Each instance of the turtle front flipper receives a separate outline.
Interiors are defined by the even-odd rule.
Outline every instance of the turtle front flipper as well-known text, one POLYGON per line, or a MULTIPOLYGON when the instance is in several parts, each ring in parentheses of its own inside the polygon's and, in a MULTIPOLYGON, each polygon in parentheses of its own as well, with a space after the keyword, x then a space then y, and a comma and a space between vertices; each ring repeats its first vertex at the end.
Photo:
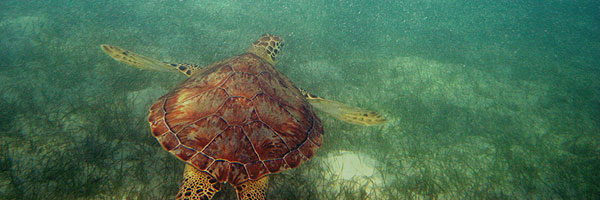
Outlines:
POLYGON ((249 180, 236 186, 235 187, 237 192, 238 200, 265 200, 266 198, 266 192, 268 184, 268 178, 267 176, 263 176, 263 177, 257 180, 249 180))
POLYGON ((174 70, 180 71, 188 76, 190 76, 196 71, 201 68, 199 65, 191 64, 175 64, 163 62, 158 60, 134 53, 128 50, 124 49, 120 47, 103 44, 102 43, 101 47, 103 51, 114 59, 120 62, 130 65, 134 66, 141 69, 159 71, 166 71, 170 72, 174 70))
POLYGON ((302 89, 300 89, 303 94, 309 103, 314 107, 324 112, 329 114, 338 119, 352 124, 365 125, 378 125, 386 122, 386 119, 380 114, 376 112, 362 109, 355 107, 339 102, 331 100, 324 99, 320 97, 313 95, 302 89))
POLYGON ((193 167, 192 165, 186 164, 184 172, 184 179, 182 184, 176 197, 176 200, 191 199, 197 199, 208 200, 212 198, 214 194, 220 190, 220 183, 214 178, 206 172, 201 171, 193 167))

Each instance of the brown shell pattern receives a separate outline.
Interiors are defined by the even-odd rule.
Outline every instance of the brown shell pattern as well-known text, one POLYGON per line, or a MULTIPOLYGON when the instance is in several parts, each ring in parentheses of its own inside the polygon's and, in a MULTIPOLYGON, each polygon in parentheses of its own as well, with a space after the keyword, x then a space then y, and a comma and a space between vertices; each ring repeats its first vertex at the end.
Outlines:
POLYGON ((199 169, 209 173, 221 182, 228 182, 235 185, 251 179, 255 180, 265 175, 296 167, 313 156, 322 143, 322 125, 312 108, 289 79, 273 68, 273 66, 252 54, 244 54, 212 65, 202 72, 194 75, 154 103, 150 110, 149 120, 153 134, 161 145, 174 155, 199 169))

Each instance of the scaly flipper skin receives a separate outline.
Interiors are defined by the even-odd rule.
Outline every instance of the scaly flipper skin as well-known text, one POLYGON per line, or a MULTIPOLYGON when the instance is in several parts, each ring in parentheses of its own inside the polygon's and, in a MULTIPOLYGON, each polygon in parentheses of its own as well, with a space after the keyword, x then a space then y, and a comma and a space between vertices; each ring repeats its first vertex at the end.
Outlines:
POLYGON ((306 91, 301 89, 301 91, 310 104, 316 108, 324 112, 329 114, 338 119, 349 123, 361 125, 378 125, 386 122, 386 119, 381 115, 379 113, 358 108, 339 102, 331 100, 324 99, 320 97, 312 95, 306 91))
POLYGON ((176 200, 185 200, 183 199, 192 200, 208 200, 212 198, 214 194, 220 190, 220 184, 217 180, 207 173, 196 169, 192 165, 186 164, 184 172, 184 179, 182 184, 176 197, 176 200))
POLYGON ((191 76, 193 73, 201 68, 199 65, 191 64, 175 64, 158 61, 158 60, 141 55, 122 48, 120 47, 103 44, 102 43, 101 47, 103 51, 117 61, 143 69, 149 70, 160 71, 167 71, 169 72, 175 70, 179 71, 187 75, 187 76, 191 76))
MULTIPOLYGON (((312 95, 305 90, 301 90, 304 95, 307 99, 314 107, 323 111, 331 115, 336 118, 349 123, 361 125, 378 125, 384 123, 386 119, 378 113, 371 111, 365 110, 347 105, 340 102, 325 99, 312 95)), ((104 44, 100 46, 104 51, 107 54, 116 60, 139 68, 158 71, 173 71, 173 69, 181 72, 189 77, 194 73, 199 71, 203 68, 199 65, 193 64, 176 64, 163 62, 141 55, 132 52, 119 47, 104 44)), ((268 51, 261 54, 260 48, 265 48, 265 46, 272 41, 259 42, 254 44, 249 50, 266 58, 269 62, 274 63, 277 55, 280 49, 283 44, 275 43, 277 44, 273 51, 268 51)))
MULTIPOLYGON (((217 180, 207 173, 199 170, 188 164, 186 164, 184 172, 184 180, 176 196, 176 200, 210 200, 220 189, 220 184, 217 180)), ((250 180, 235 186, 239 200, 266 200, 266 192, 268 184, 268 176, 264 176, 257 180, 250 180)))
POLYGON ((268 178, 269 177, 265 176, 257 180, 250 180, 235 186, 237 193, 238 199, 241 200, 265 200, 266 198, 266 192, 268 184, 268 178))
MULTIPOLYGON (((313 95, 304 90, 301 90, 305 97, 314 107, 327 113, 338 119, 349 123, 361 125, 378 125, 383 123, 387 120, 377 112, 365 110, 335 101, 321 98, 313 95)), ((190 76, 201 69, 201 66, 194 64, 175 64, 162 62, 142 55, 137 54, 122 48, 104 44, 100 46, 106 53, 117 61, 143 69, 159 71, 172 71, 174 69, 190 76)), ((268 54, 270 55, 262 55, 268 58, 273 58, 270 62, 274 63, 275 55, 268 54)), ((253 47, 248 51, 253 51, 260 52, 257 47, 253 47)), ((279 53, 278 49, 274 49, 279 53)))

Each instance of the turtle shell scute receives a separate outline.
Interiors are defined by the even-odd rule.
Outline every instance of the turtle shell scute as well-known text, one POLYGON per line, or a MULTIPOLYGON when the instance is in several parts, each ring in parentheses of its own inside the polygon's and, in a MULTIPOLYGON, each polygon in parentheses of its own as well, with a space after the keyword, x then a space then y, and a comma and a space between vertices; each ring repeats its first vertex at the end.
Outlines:
POLYGON ((235 185, 298 166, 313 156, 322 143, 322 130, 321 122, 301 93, 288 78, 275 69, 272 65, 253 54, 246 53, 214 64, 193 75, 164 96, 160 98, 152 105, 148 119, 154 136, 165 149, 189 164, 212 175, 220 182, 228 182, 235 185))

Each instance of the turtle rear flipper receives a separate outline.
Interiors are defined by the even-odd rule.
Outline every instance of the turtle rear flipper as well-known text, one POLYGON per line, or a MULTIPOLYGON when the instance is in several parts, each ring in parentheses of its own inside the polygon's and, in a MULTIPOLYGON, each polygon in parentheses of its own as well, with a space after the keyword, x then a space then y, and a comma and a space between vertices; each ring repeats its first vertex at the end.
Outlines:
POLYGON ((164 62, 135 53, 117 46, 113 46, 105 44, 102 44, 101 47, 103 51, 114 59, 120 62, 137 67, 138 68, 147 70, 162 71, 171 72, 174 70, 180 71, 190 77, 197 69, 201 69, 199 65, 191 64, 176 64, 168 63, 164 62))
POLYGON ((192 165, 186 164, 184 172, 184 179, 176 196, 176 200, 193 199, 211 199, 219 191, 221 187, 221 183, 219 182, 208 173, 195 169, 192 165))

